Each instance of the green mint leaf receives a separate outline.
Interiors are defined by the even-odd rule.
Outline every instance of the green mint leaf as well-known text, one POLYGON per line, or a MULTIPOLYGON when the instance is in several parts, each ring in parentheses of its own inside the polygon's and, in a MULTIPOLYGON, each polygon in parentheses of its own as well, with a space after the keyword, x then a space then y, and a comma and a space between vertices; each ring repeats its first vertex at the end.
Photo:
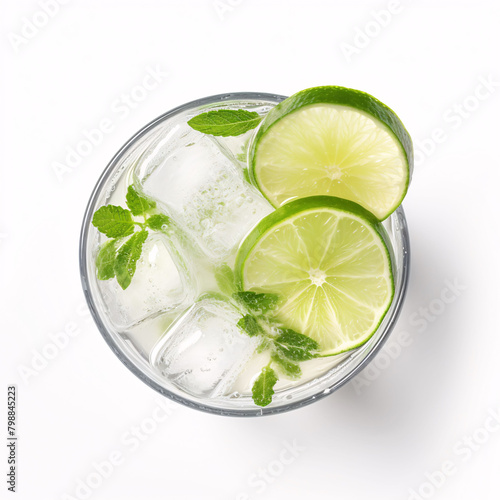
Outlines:
POLYGON ((115 261, 114 268, 117 280, 122 289, 126 289, 130 284, 135 272, 137 260, 141 257, 142 249, 143 245, 149 233, 145 230, 141 230, 130 237, 122 246, 118 251, 115 261))
POLYGON ((229 296, 231 296, 235 292, 236 288, 234 274, 231 268, 226 264, 222 264, 216 268, 215 273, 215 278, 221 292, 229 296))
POLYGON ((137 216, 142 215, 147 211, 152 208, 156 208, 156 203, 153 201, 146 198, 138 193, 132 185, 128 185, 128 190, 126 196, 126 202, 133 215, 137 216))
POLYGON ((300 378, 301 374, 302 374, 300 366, 286 358, 279 353, 277 351, 271 355, 271 359, 278 367, 282 373, 292 379, 296 379, 300 378))
POLYGON ((272 397, 274 393, 274 387, 278 379, 273 369, 267 366, 262 369, 261 373, 255 381, 252 390, 252 397, 255 404, 262 407, 269 405, 272 401, 272 397))
POLYGON ((232 295, 234 298, 245 306, 252 312, 259 314, 264 314, 268 312, 273 309, 276 305, 279 299, 278 295, 274 294, 264 293, 259 293, 247 291, 243 292, 238 292, 232 295))
POLYGON ((237 323, 238 328, 239 327, 246 333, 251 337, 259 335, 265 333, 254 316, 247 314, 242 317, 237 323))
POLYGON ((272 341, 268 338, 267 337, 263 337, 260 343, 257 347, 256 349, 256 353, 261 353, 266 351, 270 349, 273 345, 272 341))
POLYGON ((236 159, 241 162, 245 163, 247 160, 247 154, 245 153, 238 153, 240 154, 236 154, 236 159))
POLYGON ((128 236, 134 232, 134 223, 131 212, 119 206, 110 205, 106 205, 101 207, 95 212, 91 223, 102 233, 111 238, 128 236))
POLYGON ((251 184, 251 181, 249 173, 248 168, 244 168, 246 169, 243 169, 243 176, 246 182, 250 184, 251 184))
POLYGON ((167 216, 163 214, 156 214, 149 217, 146 222, 147 226, 154 230, 158 231, 162 230, 164 226, 168 226, 170 223, 170 218, 167 216))
POLYGON ((112 239, 107 241, 102 245, 96 258, 97 276, 99 280, 107 280, 115 277, 114 264, 116 256, 116 248, 117 240, 112 239))
POLYGON ((231 136, 238 136, 256 127, 262 119, 257 112, 251 112, 244 110, 216 110, 200 114, 189 120, 188 123, 192 128, 200 132, 207 134, 226 137, 231 136))
POLYGON ((311 337, 301 334, 290 329, 280 329, 278 336, 273 339, 278 352, 292 361, 305 361, 317 357, 317 352, 319 349, 319 344, 314 340, 311 337))

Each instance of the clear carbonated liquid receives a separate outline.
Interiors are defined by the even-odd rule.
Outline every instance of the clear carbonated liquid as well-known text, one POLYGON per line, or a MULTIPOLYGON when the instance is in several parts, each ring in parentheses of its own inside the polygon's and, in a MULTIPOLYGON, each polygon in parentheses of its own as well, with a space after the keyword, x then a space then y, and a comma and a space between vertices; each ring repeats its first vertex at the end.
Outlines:
MULTIPOLYGON (((165 384, 199 399, 250 399, 253 381, 270 359, 269 352, 256 353, 258 341, 242 332, 236 325, 243 312, 218 288, 215 272, 223 263, 233 267, 239 244, 261 219, 274 209, 253 185, 247 182, 246 162, 249 143, 255 131, 250 131, 240 136, 224 138, 205 135, 190 128, 186 122, 195 113, 182 113, 169 120, 138 144, 125 160, 122 167, 109 184, 105 203, 126 207, 125 196, 128 185, 133 184, 136 190, 155 200, 160 211, 169 216, 172 224, 162 232, 150 232, 130 286, 123 291, 114 279, 97 282, 100 306, 110 329, 126 341, 165 384)), ((275 388, 276 398, 298 385, 305 384, 329 371, 352 353, 329 358, 315 359, 301 363, 302 375, 299 381, 281 377, 275 388)), ((268 102, 233 101, 220 106, 226 109, 245 109, 265 115, 274 104, 268 102)), ((95 234, 94 259, 98 248, 106 238, 95 234)))

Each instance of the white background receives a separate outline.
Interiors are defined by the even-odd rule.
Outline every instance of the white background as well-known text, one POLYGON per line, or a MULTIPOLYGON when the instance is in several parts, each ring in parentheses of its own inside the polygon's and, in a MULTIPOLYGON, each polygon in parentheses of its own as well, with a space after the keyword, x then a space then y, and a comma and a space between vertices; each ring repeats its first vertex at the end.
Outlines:
POLYGON ((96 499, 327 499, 497 499, 500 488, 500 426, 490 415, 500 411, 500 378, 498 226, 500 75, 498 60, 500 8, 497 1, 405 1, 399 5, 387 1, 169 0, 68 0, 49 20, 36 0, 3 2, 0 18, 2 154, 0 212, 0 250, 2 297, 0 436, 6 435, 7 384, 18 385, 18 481, 16 498, 6 490, 7 449, 2 441, 0 498, 39 499, 91 498, 96 499), (163 417, 159 396, 128 371, 106 345, 86 312, 80 284, 77 253, 80 225, 90 193, 104 167, 121 145, 147 122, 171 108, 202 96, 232 91, 263 91, 288 95, 307 87, 330 84, 359 88, 374 95, 397 111, 414 139, 417 156, 413 182, 404 203, 412 240, 412 275, 406 305, 390 341, 368 370, 330 397, 301 410, 263 419, 237 419, 207 415, 169 402, 169 417, 157 424, 154 419, 163 417), (54 166, 106 117, 111 125, 101 140, 77 166, 57 175, 54 166), (118 102, 142 82, 150 67, 159 69, 159 83, 126 107, 118 102), (54 352, 52 337, 66 330, 74 333, 65 346, 54 352), (121 458, 113 470, 95 471, 110 455, 121 458), (130 434, 142 426, 143 441, 134 441, 130 434), (295 455, 285 452, 286 444, 297 447, 295 455), (26 27, 31 19, 43 27, 26 27))

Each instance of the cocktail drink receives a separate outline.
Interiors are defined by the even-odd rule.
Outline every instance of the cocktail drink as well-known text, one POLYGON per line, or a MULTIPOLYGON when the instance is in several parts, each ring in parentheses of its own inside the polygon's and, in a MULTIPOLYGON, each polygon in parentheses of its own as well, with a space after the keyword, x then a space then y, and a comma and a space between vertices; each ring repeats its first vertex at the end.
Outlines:
POLYGON ((402 306, 408 275, 408 237, 401 204, 410 180, 412 160, 411 140, 394 112, 367 94, 338 87, 317 87, 288 98, 266 94, 234 94, 203 99, 168 112, 147 126, 122 148, 105 171, 92 196, 83 225, 81 245, 82 280, 89 305, 102 334, 121 360, 145 382, 168 397, 202 410, 231 415, 256 415, 274 413, 309 403, 342 385, 369 361, 388 335, 402 306))

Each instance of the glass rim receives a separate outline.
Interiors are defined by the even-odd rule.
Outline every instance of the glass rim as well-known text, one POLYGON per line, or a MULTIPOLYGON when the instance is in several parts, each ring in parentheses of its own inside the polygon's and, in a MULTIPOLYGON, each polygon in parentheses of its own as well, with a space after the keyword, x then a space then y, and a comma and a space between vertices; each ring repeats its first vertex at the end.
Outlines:
POLYGON ((190 109, 235 100, 260 100, 281 101, 287 98, 283 95, 259 92, 235 92, 214 95, 194 100, 174 108, 158 116, 143 127, 128 140, 111 159, 98 179, 89 199, 84 215, 80 233, 79 252, 79 265, 83 292, 92 317, 100 333, 113 352, 126 367, 145 384, 163 396, 183 405, 206 413, 224 416, 245 417, 262 416, 283 413, 306 406, 331 394, 351 380, 369 364, 382 347, 393 330, 401 311, 407 291, 410 267, 410 245, 408 229, 403 207, 401 205, 390 217, 395 214, 400 218, 400 231, 404 250, 400 279, 400 285, 395 292, 391 305, 392 313, 388 320, 387 326, 371 349, 359 363, 330 386, 327 391, 323 389, 305 398, 273 408, 237 409, 220 408, 209 404, 190 401, 170 391, 153 380, 134 364, 115 341, 101 319, 94 299, 90 291, 87 263, 87 246, 89 229, 97 201, 103 187, 126 152, 138 141, 157 125, 174 116, 190 109))

